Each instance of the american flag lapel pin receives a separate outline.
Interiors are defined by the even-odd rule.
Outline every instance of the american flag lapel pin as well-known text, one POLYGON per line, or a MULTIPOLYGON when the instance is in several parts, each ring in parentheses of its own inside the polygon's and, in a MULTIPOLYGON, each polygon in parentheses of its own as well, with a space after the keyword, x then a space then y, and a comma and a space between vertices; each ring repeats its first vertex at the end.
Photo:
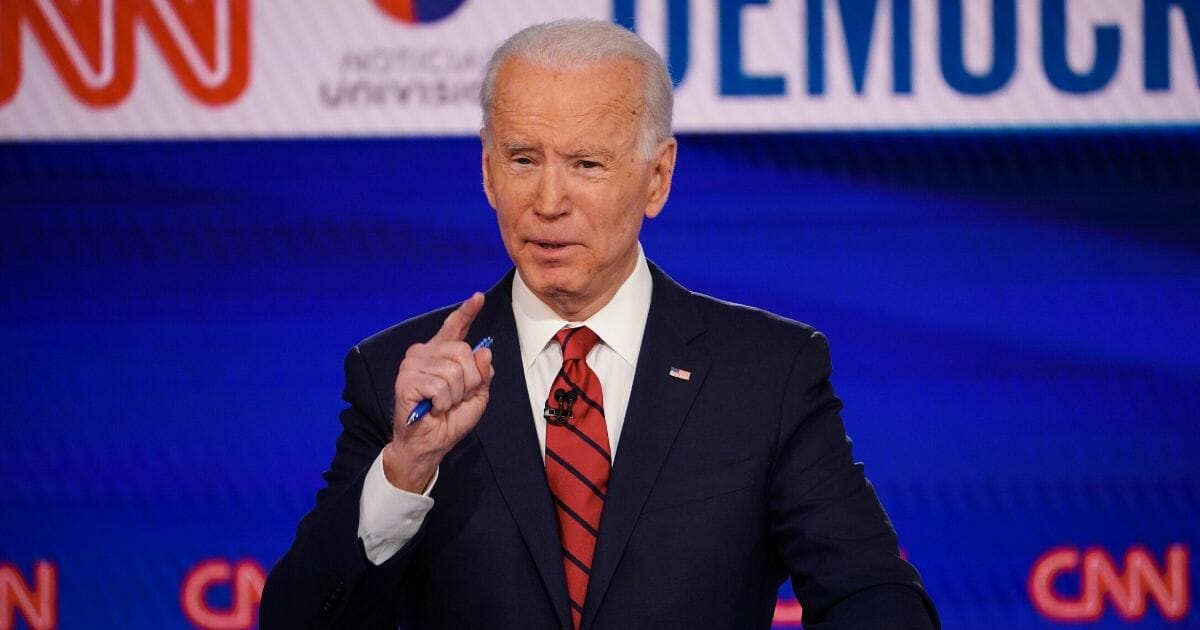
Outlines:
POLYGON ((692 375, 690 371, 686 370, 676 367, 672 366, 670 369, 669 374, 672 377, 679 379, 683 381, 689 381, 692 375))

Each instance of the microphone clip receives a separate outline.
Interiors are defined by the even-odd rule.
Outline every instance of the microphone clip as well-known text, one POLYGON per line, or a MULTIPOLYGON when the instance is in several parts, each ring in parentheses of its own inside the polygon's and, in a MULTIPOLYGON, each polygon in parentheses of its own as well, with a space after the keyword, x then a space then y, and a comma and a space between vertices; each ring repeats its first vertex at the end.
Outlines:
POLYGON ((554 391, 553 398, 557 404, 557 408, 552 408, 549 403, 545 406, 544 413, 544 417, 549 424, 560 426, 566 425, 573 417, 573 405, 579 395, 574 391, 567 391, 563 388, 559 388, 554 391))

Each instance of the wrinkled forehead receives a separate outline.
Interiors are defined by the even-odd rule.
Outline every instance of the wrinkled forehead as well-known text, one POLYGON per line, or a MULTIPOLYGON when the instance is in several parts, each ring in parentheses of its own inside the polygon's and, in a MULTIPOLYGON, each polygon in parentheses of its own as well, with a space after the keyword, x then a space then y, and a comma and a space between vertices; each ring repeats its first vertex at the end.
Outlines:
POLYGON ((645 102, 641 69, 637 61, 623 58, 567 67, 548 66, 518 57, 507 59, 497 75, 495 94, 488 122, 493 132, 506 133, 522 127, 553 128, 566 132, 575 127, 602 127, 610 134, 626 129, 631 133, 635 132, 645 112, 645 102))

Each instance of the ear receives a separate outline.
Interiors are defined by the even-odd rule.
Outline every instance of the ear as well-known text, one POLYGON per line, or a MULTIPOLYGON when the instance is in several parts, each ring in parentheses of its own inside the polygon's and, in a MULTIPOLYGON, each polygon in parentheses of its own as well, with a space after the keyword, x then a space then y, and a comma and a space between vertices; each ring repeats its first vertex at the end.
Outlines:
POLYGON ((676 160, 677 148, 677 141, 673 136, 660 143, 652 160, 652 170, 649 187, 649 193, 644 213, 646 218, 653 219, 660 213, 666 202, 669 195, 676 160))
POLYGON ((492 208, 496 209, 496 204, 494 191, 492 187, 489 170, 491 142, 487 129, 485 128, 480 130, 481 148, 481 168, 483 180, 483 186, 486 197, 492 208))

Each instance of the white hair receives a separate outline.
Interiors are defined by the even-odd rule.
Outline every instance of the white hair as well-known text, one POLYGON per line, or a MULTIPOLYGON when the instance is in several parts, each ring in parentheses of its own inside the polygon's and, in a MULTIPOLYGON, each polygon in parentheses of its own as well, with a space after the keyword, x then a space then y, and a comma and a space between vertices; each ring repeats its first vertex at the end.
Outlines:
POLYGON ((671 137, 673 105, 673 87, 665 64, 661 56, 641 38, 625 28, 610 22, 586 19, 568 19, 530 26, 513 35, 497 48, 486 67, 480 93, 484 132, 490 132, 490 120, 496 83, 500 68, 510 58, 514 57, 552 69, 574 69, 608 61, 627 59, 637 62, 644 76, 642 96, 646 106, 640 118, 639 149, 644 159, 650 159, 659 143, 671 137))

